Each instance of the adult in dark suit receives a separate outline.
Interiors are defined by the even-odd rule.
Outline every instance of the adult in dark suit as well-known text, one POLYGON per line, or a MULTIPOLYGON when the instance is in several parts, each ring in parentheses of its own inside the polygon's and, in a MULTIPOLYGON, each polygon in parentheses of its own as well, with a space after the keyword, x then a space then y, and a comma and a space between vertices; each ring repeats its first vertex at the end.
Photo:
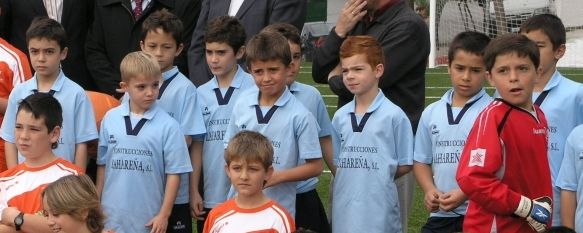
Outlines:
MULTIPOLYGON (((234 16, 238 19, 245 28, 247 39, 258 33, 266 26, 273 23, 280 22, 290 23, 301 30, 305 21, 307 10, 307 0, 244 0, 242 4, 234 16)), ((192 43, 188 50, 189 77, 197 87, 209 81, 212 76, 205 59, 205 49, 204 36, 208 22, 219 16, 229 15, 229 10, 232 0, 203 0, 201 14, 198 20, 196 28, 192 36, 192 43)))
MULTIPOLYGON (((62 0, 62 11, 60 21, 66 31, 68 39, 68 56, 62 63, 63 72, 72 80, 81 86, 85 89, 91 90, 96 89, 86 64, 85 53, 84 49, 86 39, 87 31, 93 19, 93 12, 94 0, 62 0)), ((2 13, 0 17, 0 32, 1 36, 22 51, 28 52, 25 34, 33 19, 39 16, 48 16, 43 0, 0 0, 0 4, 2 13)))
MULTIPOLYGON (((187 48, 190 44, 190 39, 199 15, 200 9, 200 0, 158 0, 144 1, 147 6, 138 17, 134 17, 132 5, 132 0, 96 0, 94 21, 92 27, 89 32, 86 45, 87 63, 97 85, 99 91, 119 97, 122 95, 115 90, 119 88, 120 76, 119 66, 123 58, 130 52, 140 50, 139 43, 141 39, 142 23, 150 14, 158 10, 166 9, 177 16, 182 20, 184 28, 183 35, 184 35, 183 42, 187 48)), ((175 59, 175 63, 179 68, 181 72, 187 74, 186 55, 183 53, 175 59)))

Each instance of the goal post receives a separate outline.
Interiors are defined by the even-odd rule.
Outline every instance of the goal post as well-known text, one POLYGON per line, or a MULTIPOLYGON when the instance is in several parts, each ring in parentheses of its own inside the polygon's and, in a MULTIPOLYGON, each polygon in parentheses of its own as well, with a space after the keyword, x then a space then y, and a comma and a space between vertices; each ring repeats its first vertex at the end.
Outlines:
POLYGON ((428 66, 432 67, 447 65, 447 53, 448 47, 454 37, 459 33, 467 30, 482 32, 493 38, 499 35, 507 33, 518 32, 521 23, 530 17, 537 14, 550 13, 559 16, 567 29, 567 51, 565 55, 559 62, 558 67, 583 67, 583 21, 583 17, 579 16, 583 10, 583 1, 579 0, 429 0, 429 24, 431 44, 431 49, 428 66))

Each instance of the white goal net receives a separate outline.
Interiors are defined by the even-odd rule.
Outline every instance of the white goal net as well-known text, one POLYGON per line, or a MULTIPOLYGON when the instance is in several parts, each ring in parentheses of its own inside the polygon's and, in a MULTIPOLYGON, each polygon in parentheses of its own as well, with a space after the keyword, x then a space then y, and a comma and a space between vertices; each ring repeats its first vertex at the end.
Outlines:
POLYGON ((567 30, 567 51, 565 55, 559 62, 558 67, 583 67, 583 0, 430 0, 430 6, 429 23, 432 48, 429 61, 431 67, 447 65, 447 51, 450 42, 458 33, 469 30, 483 32, 492 38, 498 35, 511 32, 518 32, 521 23, 532 15, 546 13, 554 14, 561 18, 567 30))

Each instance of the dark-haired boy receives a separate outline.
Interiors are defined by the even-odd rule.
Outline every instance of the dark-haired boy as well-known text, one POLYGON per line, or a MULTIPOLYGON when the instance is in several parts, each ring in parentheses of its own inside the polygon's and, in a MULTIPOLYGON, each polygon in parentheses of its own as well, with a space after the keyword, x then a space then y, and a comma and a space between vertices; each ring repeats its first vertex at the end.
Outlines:
MULTIPOLYGON (((299 75, 302 55, 300 32, 295 26, 287 23, 277 23, 269 25, 262 30, 280 33, 287 39, 290 47, 292 58, 290 66, 291 68, 287 81, 287 85, 289 90, 312 114, 315 117, 320 128, 318 135, 324 159, 328 164, 332 164, 333 151, 331 138, 332 130, 331 122, 322 97, 319 91, 312 86, 301 83, 296 80, 299 75)), ((324 207, 316 190, 317 185, 319 181, 315 176, 311 178, 297 183, 296 208, 296 214, 295 218, 297 227, 313 230, 322 233, 327 233, 331 231, 324 207)), ((331 172, 335 175, 335 169, 331 172)))
POLYGON ((536 80, 539 76, 539 52, 536 44, 523 35, 517 34, 509 34, 493 39, 486 48, 484 56, 489 84, 495 87, 500 96, 481 112, 474 124, 465 144, 458 167, 456 179, 460 188, 468 198, 469 202, 463 228, 464 232, 543 232, 551 225, 552 188, 550 170, 548 165, 547 148, 548 129, 545 116, 538 106, 532 104, 532 94, 536 80))
POLYGON ((23 158, 19 156, 15 143, 15 138, 12 129, 14 128, 17 106, 18 102, 31 94, 38 92, 49 93, 59 100, 63 110, 63 126, 58 145, 54 150, 55 154, 75 164, 84 170, 87 165, 87 142, 96 139, 98 135, 95 124, 94 115, 91 104, 84 90, 77 84, 67 78, 60 68, 62 60, 66 58, 68 51, 65 32, 63 28, 57 21, 47 18, 39 18, 33 22, 27 32, 27 40, 31 63, 35 71, 33 78, 15 87, 10 95, 4 121, 2 123, 2 138, 6 141, 5 146, 7 164, 9 168, 16 166, 17 162, 22 162, 23 158))
POLYGON ((449 62, 448 71, 452 84, 452 88, 446 92, 440 100, 431 104, 423 111, 415 137, 414 160, 413 168, 417 181, 425 193, 424 200, 425 207, 431 212, 426 224, 422 228, 422 233, 441 232, 447 233, 454 232, 461 232, 467 205, 467 198, 459 188, 455 179, 459 159, 467 137, 478 114, 491 102, 492 98, 485 92, 483 85, 486 78, 486 70, 483 58, 484 49, 491 39, 482 33, 469 31, 458 34, 453 40, 449 47, 448 58, 449 62))
MULTIPOLYGON (((178 67, 173 65, 175 59, 182 51, 184 46, 182 42, 183 25, 180 19, 166 9, 162 9, 153 13, 146 18, 142 25, 142 38, 140 42, 141 50, 151 55, 160 65, 163 80, 157 98, 157 104, 178 122, 183 133, 189 150, 192 166, 200 166, 200 161, 195 162, 195 157, 200 157, 202 144, 192 138, 201 137, 206 131, 196 93, 196 88, 188 78, 179 71, 178 67)), ((181 233, 192 233, 191 204, 196 197, 189 195, 191 185, 198 185, 194 180, 193 173, 182 173, 180 181, 180 186, 169 221, 168 232, 181 233)))
MULTIPOLYGON (((242 67, 237 64, 238 59, 242 58, 245 53, 245 31, 242 25, 236 18, 228 16, 220 16, 210 22, 205 37, 206 62, 213 75, 212 79, 197 89, 197 93, 203 113, 207 133, 204 138, 201 158, 195 159, 202 162, 202 169, 203 175, 201 180, 201 169, 194 168, 197 185, 202 179, 204 199, 200 199, 194 209, 194 214, 199 220, 198 224, 199 232, 202 232, 205 216, 214 207, 226 201, 229 190, 230 182, 223 168, 225 163, 224 156, 224 136, 235 104, 243 92, 255 87, 252 77, 242 67)), ((192 186, 191 192, 200 197, 196 186, 192 186)), ((200 163, 196 166, 200 167, 200 163)))
POLYGON ((541 72, 538 81, 535 85, 532 98, 533 103, 542 109, 548 122, 549 134, 548 156, 550 165, 553 184, 553 226, 561 226, 560 209, 561 193, 556 181, 564 155, 565 141, 570 132, 578 125, 583 123, 583 85, 566 78, 557 69, 557 61, 562 58, 566 50, 566 31, 561 19, 554 15, 548 14, 534 15, 521 25, 520 33, 524 35, 537 44, 540 54, 540 66, 541 72))
POLYGON ((274 157, 273 164, 275 172, 271 178, 267 180, 265 192, 267 196, 273 199, 290 211, 291 215, 295 216, 296 182, 320 175, 323 168, 322 155, 318 137, 318 125, 311 113, 289 92, 286 85, 291 61, 291 54, 287 39, 278 33, 272 32, 261 32, 250 39, 246 46, 247 54, 247 66, 253 77, 258 88, 249 90, 242 95, 235 105, 224 140, 227 144, 234 135, 243 130, 252 130, 263 134, 271 140, 274 148, 274 157), (305 164, 300 164, 299 160, 306 160, 305 164))
POLYGON ((24 162, 0 174, 0 232, 33 232, 45 233, 52 232, 48 225, 47 218, 42 215, 41 193, 47 185, 61 177, 73 174, 76 175, 82 173, 80 168, 54 154, 52 149, 57 146, 63 124, 62 109, 57 99, 46 93, 33 93, 20 102, 16 114, 14 133, 16 141, 16 147, 26 159, 24 162))

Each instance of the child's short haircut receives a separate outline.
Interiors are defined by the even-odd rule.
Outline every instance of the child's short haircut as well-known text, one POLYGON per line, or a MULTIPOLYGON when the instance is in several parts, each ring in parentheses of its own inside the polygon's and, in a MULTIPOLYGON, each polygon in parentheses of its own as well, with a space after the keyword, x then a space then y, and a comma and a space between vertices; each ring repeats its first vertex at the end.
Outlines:
POLYGON ((358 36, 349 36, 341 45, 339 54, 341 59, 350 57, 361 54, 365 54, 368 62, 373 68, 380 64, 384 64, 384 57, 382 48, 378 41, 372 37, 367 35, 362 35, 358 36))
POLYGON ((492 40, 488 45, 485 50, 484 55, 484 59, 486 66, 486 70, 489 71, 492 69, 497 57, 503 55, 512 53, 516 53, 520 57, 528 57, 534 64, 535 68, 539 68, 540 58, 539 49, 535 43, 522 34, 518 34, 510 33, 498 37, 492 40))
POLYGON ((252 131, 241 131, 234 136, 230 141, 225 152, 225 160, 228 167, 232 161, 241 159, 245 162, 260 162, 266 170, 272 165, 274 151, 271 143, 269 139, 260 133, 252 131))
POLYGON ((229 16, 221 16, 216 18, 209 22, 205 36, 205 43, 226 43, 232 48, 235 53, 245 44, 246 36, 245 30, 242 24, 235 17, 229 16))
POLYGON ((451 44, 448 51, 448 64, 450 65, 454 58, 454 57, 459 50, 462 50, 469 53, 480 56, 484 56, 484 50, 490 41, 490 38, 484 34, 479 32, 470 31, 462 32, 455 36, 451 44))
POLYGON ((135 78, 139 75, 143 75, 146 77, 157 77, 161 78, 161 72, 159 64, 149 55, 141 51, 137 51, 129 53, 125 56, 120 65, 121 81, 128 82, 131 78, 135 78))
POLYGON ((65 31, 62 25, 58 22, 54 20, 47 17, 36 17, 32 22, 26 32, 26 39, 27 45, 31 39, 46 39, 56 41, 59 45, 62 50, 67 46, 67 36, 65 31))
POLYGON ((256 35, 251 38, 247 44, 246 49, 246 53, 247 67, 250 68, 253 61, 266 61, 277 60, 283 63, 283 65, 287 67, 291 62, 291 51, 288 43, 286 38, 279 33, 266 31, 262 31, 256 35))
POLYGON ((535 15, 523 22, 520 28, 520 33, 528 33, 532 31, 540 30, 548 36, 553 46, 553 50, 557 49, 562 45, 566 43, 566 30, 560 18, 554 15, 550 14, 542 14, 538 15, 535 15))
POLYGON ((84 221, 84 211, 88 211, 88 215, 86 216, 87 226, 90 231, 94 233, 99 233, 103 231, 105 217, 101 209, 101 207, 95 186, 90 178, 86 175, 69 175, 60 178, 46 187, 41 195, 47 205, 43 208, 49 208, 51 212, 56 215, 61 214, 66 214, 79 221, 84 221))
MULTIPOLYGON (((30 95, 21 101, 18 106, 17 114, 22 111, 30 112, 35 119, 44 119, 45 125, 50 133, 56 126, 62 127, 63 118, 62 117, 62 108, 58 100, 48 93, 43 93, 37 92, 30 95)), ((58 143, 56 142, 52 144, 52 149, 57 149, 58 143)))
POLYGON ((262 31, 276 32, 281 34, 282 35, 288 40, 295 44, 300 45, 301 45, 301 39, 299 30, 294 26, 288 23, 276 23, 266 26, 262 31))
POLYGON ((142 29, 141 40, 144 41, 148 32, 155 31, 160 28, 166 33, 170 33, 178 46, 182 40, 183 28, 183 24, 181 20, 177 16, 170 12, 166 9, 162 9, 155 12, 148 16, 144 21, 142 25, 142 29))

